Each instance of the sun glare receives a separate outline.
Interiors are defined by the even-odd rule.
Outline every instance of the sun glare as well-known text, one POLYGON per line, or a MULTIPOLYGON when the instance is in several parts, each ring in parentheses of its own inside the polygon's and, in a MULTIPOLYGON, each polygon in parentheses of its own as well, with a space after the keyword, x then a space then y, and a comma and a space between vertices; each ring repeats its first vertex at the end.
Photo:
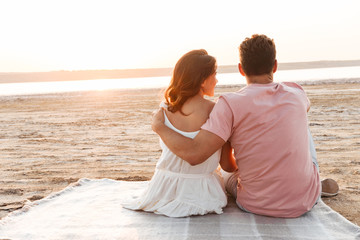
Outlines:
POLYGON ((360 40, 360 33, 354 29, 360 29, 359 5, 357 1, 345 1, 340 4, 330 1, 313 1, 289 2, 277 0, 271 1, 224 1, 200 0, 164 1, 160 0, 146 1, 87 1, 83 0, 73 1, 68 0, 58 1, 35 0, 31 1, 1 1, 0 6, 0 21, 6 24, 1 25, 2 35, 0 47, 0 72, 104 69, 148 68, 159 67, 172 67, 183 53, 193 49, 203 48, 216 57, 220 65, 237 64, 237 47, 242 40, 254 33, 265 33, 277 41, 279 57, 284 61, 356 59, 360 54, 360 49, 355 47, 360 40))

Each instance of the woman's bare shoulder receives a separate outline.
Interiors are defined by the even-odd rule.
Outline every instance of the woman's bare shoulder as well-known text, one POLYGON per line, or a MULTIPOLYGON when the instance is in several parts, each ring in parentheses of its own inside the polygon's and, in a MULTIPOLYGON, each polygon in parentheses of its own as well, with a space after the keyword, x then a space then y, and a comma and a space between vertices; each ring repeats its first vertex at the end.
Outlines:
POLYGON ((208 113, 209 115, 215 105, 215 102, 211 100, 206 99, 205 103, 206 109, 208 113))
POLYGON ((216 103, 212 101, 207 99, 197 99, 193 99, 189 101, 184 104, 182 109, 184 114, 181 114, 180 111, 173 113, 167 110, 165 112, 169 120, 173 126, 180 130, 185 131, 195 131, 199 130, 201 126, 205 123, 209 116, 215 104, 216 103))

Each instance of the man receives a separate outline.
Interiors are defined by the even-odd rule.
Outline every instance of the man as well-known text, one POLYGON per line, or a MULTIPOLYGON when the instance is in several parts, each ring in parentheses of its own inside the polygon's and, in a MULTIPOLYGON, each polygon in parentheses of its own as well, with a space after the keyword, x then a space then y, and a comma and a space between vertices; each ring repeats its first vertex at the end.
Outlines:
MULTIPOLYGON (((237 92, 226 94, 220 97, 209 117, 199 133, 194 139, 186 138, 166 127, 163 123, 163 118, 161 112, 154 116, 152 127, 170 149, 177 155, 194 166, 204 161, 228 141, 232 144, 238 170, 229 176, 225 176, 226 188, 236 199, 237 204, 242 210, 262 215, 277 217, 297 217, 309 211, 316 203, 320 197, 321 191, 321 186, 314 148, 311 137, 308 131, 307 112, 310 107, 310 103, 303 89, 295 83, 273 83, 273 74, 277 69, 276 51, 274 41, 263 35, 254 35, 250 38, 246 38, 240 45, 240 62, 238 66, 240 73, 246 78, 247 86, 237 92)), ((326 180, 323 184, 331 194, 336 194, 338 189, 336 182, 332 180, 326 180)))

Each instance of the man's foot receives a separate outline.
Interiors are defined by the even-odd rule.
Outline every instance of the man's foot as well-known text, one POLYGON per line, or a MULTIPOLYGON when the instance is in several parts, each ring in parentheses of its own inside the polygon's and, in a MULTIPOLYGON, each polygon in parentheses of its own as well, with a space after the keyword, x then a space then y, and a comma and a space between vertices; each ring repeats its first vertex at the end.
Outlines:
POLYGON ((332 179, 329 178, 321 181, 322 186, 322 190, 321 195, 323 197, 327 197, 336 196, 338 194, 339 188, 339 187, 336 181, 332 179))

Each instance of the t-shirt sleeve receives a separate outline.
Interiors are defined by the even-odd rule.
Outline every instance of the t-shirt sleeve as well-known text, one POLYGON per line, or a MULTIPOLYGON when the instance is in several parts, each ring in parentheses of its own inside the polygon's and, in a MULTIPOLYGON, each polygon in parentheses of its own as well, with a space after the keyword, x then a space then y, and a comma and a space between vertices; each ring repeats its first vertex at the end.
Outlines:
POLYGON ((224 97, 220 97, 218 101, 215 105, 211 113, 210 114, 209 119, 202 125, 201 129, 208 131, 215 134, 220 137, 226 142, 230 137, 232 133, 233 119, 233 113, 228 103, 225 99, 224 97))
POLYGON ((310 107, 311 103, 309 99, 306 94, 305 90, 298 84, 293 82, 284 82, 284 84, 286 84, 288 86, 300 89, 302 94, 303 94, 304 98, 303 98, 305 102, 307 111, 310 107))

